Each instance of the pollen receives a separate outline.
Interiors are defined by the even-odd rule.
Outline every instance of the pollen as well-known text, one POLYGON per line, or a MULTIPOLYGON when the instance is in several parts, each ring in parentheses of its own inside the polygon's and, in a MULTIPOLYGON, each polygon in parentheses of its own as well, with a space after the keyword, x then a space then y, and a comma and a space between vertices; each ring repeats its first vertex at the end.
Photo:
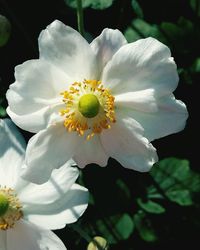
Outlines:
POLYGON ((114 98, 111 94, 109 89, 105 88, 101 82, 96 80, 85 80, 82 82, 75 82, 70 86, 68 90, 61 93, 65 107, 64 109, 60 110, 60 115, 64 117, 64 125, 69 132, 77 132, 79 136, 84 136, 87 140, 92 138, 95 134, 99 134, 105 129, 109 129, 116 120, 115 115, 114 98))
POLYGON ((23 214, 22 211, 22 207, 19 200, 16 195, 13 189, 4 187, 5 188, 1 188, 0 186, 0 230, 6 230, 10 228, 13 228, 15 224, 18 220, 22 218, 23 214))

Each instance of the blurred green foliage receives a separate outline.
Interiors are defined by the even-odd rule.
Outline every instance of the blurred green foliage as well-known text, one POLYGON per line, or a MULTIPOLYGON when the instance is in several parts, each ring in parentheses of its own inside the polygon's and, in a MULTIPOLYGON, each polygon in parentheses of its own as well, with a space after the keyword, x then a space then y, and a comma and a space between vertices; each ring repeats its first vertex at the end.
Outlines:
POLYGON ((3 105, 4 101, 5 101, 3 97, 0 96, 0 118, 2 118, 7 117, 5 116, 7 115, 6 110, 4 106, 6 105, 3 105))
MULTIPOLYGON (((178 156, 165 158, 155 165, 149 174, 142 174, 123 168, 114 160, 110 160, 108 168, 101 168, 94 165, 89 166, 82 171, 78 182, 90 190, 90 204, 85 214, 77 223, 84 233, 76 232, 72 226, 60 236, 69 248, 79 250, 87 249, 88 243, 97 235, 102 236, 109 244, 109 249, 130 250, 145 249, 152 250, 161 249, 172 247, 174 243, 178 243, 181 249, 189 241, 190 245, 198 240, 200 227, 200 177, 198 165, 190 164, 192 157, 188 160, 178 159, 179 154, 184 158, 184 154, 193 150, 187 143, 189 139, 193 142, 197 138, 190 132, 183 132, 182 137, 173 137, 174 148, 173 155, 178 156)), ((169 46, 176 61, 180 78, 179 93, 180 99, 185 96, 189 109, 193 115, 199 115, 192 107, 194 96, 189 94, 200 93, 196 91, 196 86, 200 80, 200 0, 151 1, 139 0, 83 0, 83 6, 85 10, 85 20, 87 35, 90 39, 98 35, 103 27, 118 28, 123 32, 129 43, 137 40, 151 36, 169 46)), ((32 27, 24 29, 20 23, 15 23, 16 17, 12 15, 12 28, 14 35, 9 40, 11 24, 5 17, 0 16, 0 47, 1 51, 5 50, 6 58, 11 54, 12 68, 10 60, 4 60, 0 69, 4 69, 0 75, 5 86, 0 92, 0 118, 6 117, 6 110, 5 91, 12 80, 13 69, 15 65, 34 57, 34 55, 30 50, 30 44, 25 54, 24 43, 28 41, 27 37, 33 32, 36 24, 39 28, 34 32, 35 44, 39 33, 50 21, 61 16, 61 20, 67 24, 76 27, 75 16, 76 0, 60 0, 61 4, 59 12, 45 19, 44 15, 48 13, 47 3, 41 13, 41 19, 34 20, 32 27), (16 40, 11 41, 18 35, 20 39, 22 49, 17 55, 23 56, 18 59, 15 54, 17 50, 10 42, 16 45, 16 40), (10 71, 5 74, 5 67, 10 67, 10 71), (28 30, 30 34, 20 35, 28 30), (6 25, 1 23, 1 20, 6 21, 6 25)), ((188 121, 190 131, 194 130, 196 123, 188 121)), ((170 153, 171 141, 163 150, 170 153)), ((59 2, 52 4, 52 10, 56 11, 55 5, 59 2)), ((36 6, 38 13, 41 6, 36 6)), ((95 246, 91 244, 91 249, 95 246)), ((5 9, 9 9, 7 5, 5 9)))
MULTIPOLYGON (((200 175, 192 171, 189 166, 189 162, 186 160, 181 160, 174 158, 168 158, 161 161, 152 169, 151 174, 154 180, 159 186, 159 188, 163 193, 170 201, 175 202, 182 206, 193 205, 193 194, 200 191, 200 175)), ((159 190, 156 191, 159 192, 159 190)))
POLYGON ((11 33, 11 25, 9 21, 5 16, 1 15, 0 16, 0 47, 4 46, 7 43, 11 33))
MULTIPOLYGON (((142 181, 142 188, 140 182, 133 185, 137 190, 133 193, 128 183, 124 182, 124 178, 116 179, 116 174, 113 173, 113 178, 105 177, 105 173, 110 170, 99 169, 95 166, 92 166, 94 175, 91 181, 89 171, 81 175, 80 183, 88 187, 92 197, 90 207, 90 211, 88 212, 89 220, 84 224, 79 224, 89 236, 100 235, 106 239, 112 248, 120 242, 133 238, 136 234, 143 240, 147 242, 155 242, 159 241, 157 229, 154 225, 154 221, 156 217, 164 216, 172 203, 175 206, 198 206, 196 196, 200 190, 200 174, 192 171, 187 160, 178 159, 174 157, 163 159, 153 167, 147 177, 140 176, 140 181, 142 181), (96 180, 98 175, 99 181, 96 180), (117 195, 118 200, 115 199, 117 195)), ((170 220, 165 226, 170 230, 170 220)))
MULTIPOLYGON (((91 7, 91 8, 99 10, 102 10, 111 6, 114 0, 82 0, 82 4, 83 8, 91 7)), ((64 0, 66 4, 70 7, 75 8, 77 7, 77 0, 64 0)))

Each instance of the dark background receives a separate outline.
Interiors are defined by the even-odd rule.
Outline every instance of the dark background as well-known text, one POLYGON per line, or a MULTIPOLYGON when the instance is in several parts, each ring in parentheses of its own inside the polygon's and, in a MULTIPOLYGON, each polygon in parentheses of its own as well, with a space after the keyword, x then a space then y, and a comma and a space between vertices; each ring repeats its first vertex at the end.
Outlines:
MULTIPOLYGON (((10 20, 12 27, 11 37, 6 45, 0 49, 0 64, 1 90, 4 94, 11 83, 14 82, 14 67, 19 64, 27 60, 38 57, 38 50, 37 39, 41 30, 56 19, 58 19, 77 30, 76 15, 75 10, 67 7, 63 0, 46 1, 0 0, 0 14, 5 16, 10 20)), ((169 136, 154 142, 154 146, 157 148, 160 159, 172 156, 183 159, 188 159, 193 170, 199 172, 199 106, 199 73, 190 73, 190 79, 180 74, 180 82, 175 94, 177 99, 180 99, 186 103, 190 115, 185 130, 177 134, 169 136)), ((191 220, 195 215, 199 221, 199 210, 189 207, 185 208, 172 204, 167 203, 168 210, 165 215, 157 217, 153 214, 153 220, 159 236, 159 242, 149 243, 141 240, 137 234, 137 232, 127 240, 120 242, 110 249, 130 250, 133 249, 167 249, 176 245, 180 248, 186 249, 190 248, 195 249, 194 245, 199 242, 199 228, 191 220), (170 229, 166 229, 165 224, 169 225, 170 229)), ((138 0, 143 10, 145 21, 151 24, 159 24, 162 22, 168 22, 177 23, 180 17, 182 16, 191 21, 194 25, 198 32, 194 31, 192 35, 192 39, 188 39, 187 45, 187 54, 180 53, 178 47, 174 46, 170 46, 178 68, 182 68, 187 72, 192 66, 196 58, 200 56, 200 44, 198 35, 200 25, 199 18, 190 6, 189 1, 185 0, 156 1, 138 0)), ((84 183, 94 195, 101 197, 104 195, 103 199, 99 198, 99 202, 105 202, 105 205, 100 204, 100 211, 96 210, 96 213, 110 214, 115 210, 115 206, 123 210, 124 208, 112 184, 112 179, 120 177, 128 183, 133 190, 133 195, 139 191, 135 189, 144 182, 148 182, 149 178, 147 174, 140 174, 123 168, 113 160, 109 160, 109 168, 103 169, 95 166, 86 168, 83 172, 85 181, 84 183), (110 196, 112 196, 111 201, 108 201, 110 196), (107 206, 111 206, 110 211, 107 206)), ((108 27, 113 28, 117 28, 124 32, 136 15, 131 6, 131 1, 127 0, 116 0, 110 8, 100 11, 89 8, 85 10, 85 29, 94 37, 100 34, 103 28, 108 27)), ((72 228, 66 229, 56 232, 66 244, 69 250, 80 249, 86 249, 86 241, 81 238, 79 244, 75 243, 78 235, 72 228)), ((82 219, 84 225, 89 221, 95 220, 94 210, 89 208, 82 219)), ((133 209, 128 202, 125 206, 126 211, 133 209)), ((23 131, 24 136, 28 139, 31 135, 23 131)), ((6 101, 4 105, 6 108, 6 101)))

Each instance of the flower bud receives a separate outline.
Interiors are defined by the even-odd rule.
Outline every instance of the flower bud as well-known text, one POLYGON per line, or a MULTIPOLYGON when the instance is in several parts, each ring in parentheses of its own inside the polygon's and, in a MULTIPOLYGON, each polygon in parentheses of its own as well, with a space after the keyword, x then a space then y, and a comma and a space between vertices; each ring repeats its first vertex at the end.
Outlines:
POLYGON ((102 238, 104 237, 97 236, 95 237, 94 237, 92 241, 89 244, 87 248, 87 250, 108 250, 108 244, 106 240, 107 239, 102 238))

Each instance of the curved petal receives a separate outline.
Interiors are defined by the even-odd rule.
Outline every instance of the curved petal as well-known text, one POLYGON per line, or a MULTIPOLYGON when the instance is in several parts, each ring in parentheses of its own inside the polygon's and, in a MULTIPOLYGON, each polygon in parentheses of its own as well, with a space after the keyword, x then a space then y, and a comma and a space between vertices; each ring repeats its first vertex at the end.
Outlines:
POLYGON ((62 196, 59 200, 50 204, 31 204, 24 209, 24 215, 26 219, 36 224, 48 229, 59 229, 65 227, 66 224, 69 224, 74 222, 83 214, 86 209, 88 205, 88 201, 89 197, 87 189, 76 184, 74 184, 69 191, 62 196))
POLYGON ((178 76, 175 64, 170 52, 169 48, 155 39, 151 38, 145 38, 147 39, 142 39, 124 46, 119 49, 112 58, 112 59, 106 66, 103 72, 102 81, 105 84, 111 89, 113 94, 115 95, 123 93, 136 91, 148 89, 154 89, 157 96, 162 96, 170 93, 176 89, 178 82, 178 76))
POLYGON ((14 187, 18 180, 22 164, 24 160, 25 150, 26 145, 25 141, 23 137, 17 129, 10 119, 6 119, 2 120, 0 118, 0 186, 5 186, 14 187))
POLYGON ((6 243, 7 234, 6 236, 7 232, 2 230, 0 232, 0 250, 7 250, 7 245, 6 247, 7 241, 6 243))
POLYGON ((7 110, 9 115, 18 126, 31 132, 36 132, 47 127, 52 115, 55 114, 59 115, 57 106, 63 105, 62 98, 60 94, 61 91, 65 90, 68 85, 71 81, 68 76, 48 62, 43 60, 30 60, 20 65, 15 68, 15 74, 16 82, 12 84, 6 94, 8 101, 9 106, 7 110))
POLYGON ((119 161, 122 166, 142 172, 150 171, 149 170, 158 159, 157 158, 156 149, 151 145, 147 139, 143 137, 143 130, 141 126, 134 119, 121 117, 118 114, 117 122, 112 126, 110 130, 105 130, 101 135, 102 143, 108 154, 112 157, 119 161))
POLYGON ((87 42, 78 32, 71 28, 64 25, 61 21, 56 20, 49 25, 46 29, 42 31, 39 37, 39 45, 40 57, 52 63, 57 67, 63 70, 68 75, 76 81, 83 81, 83 79, 96 79, 97 72, 96 61, 95 55, 87 42))
POLYGON ((99 165, 103 167, 107 165, 107 162, 109 157, 105 152, 104 148, 102 146, 99 136, 95 135, 91 140, 84 140, 77 150, 73 158, 79 167, 82 168, 86 166, 87 164, 94 163, 99 165))
POLYGON ((99 67, 99 71, 102 72, 103 68, 112 57, 119 49, 121 47, 127 43, 126 39, 120 31, 116 29, 115 30, 106 28, 102 32, 96 39, 94 39, 90 45, 96 56, 99 67))
POLYGON ((126 107, 131 108, 134 110, 146 112, 155 112, 157 111, 157 107, 156 100, 154 96, 154 90, 152 89, 148 89, 144 90, 132 92, 129 92, 117 95, 116 97, 115 95, 115 103, 116 107, 126 107))
POLYGON ((23 220, 20 220, 14 227, 14 228, 7 231, 7 249, 10 250, 62 250, 66 250, 66 248, 62 242, 54 233, 49 230, 47 230, 33 224, 23 220))
POLYGON ((69 133, 64 126, 63 123, 59 123, 50 126, 46 129, 41 131, 31 138, 29 142, 28 142, 25 159, 25 167, 24 172, 22 176, 23 178, 35 183, 41 184, 49 180, 53 169, 58 168, 67 162, 74 154, 75 150, 78 145, 81 138, 75 133, 69 133))
POLYGON ((178 100, 177 101, 173 95, 169 95, 164 97, 157 100, 157 103, 158 111, 154 113, 149 113, 137 112, 136 110, 130 109, 126 111, 128 115, 129 115, 139 122, 143 127, 145 132, 144 133, 145 137, 149 139, 150 141, 166 136, 170 134, 176 133, 184 129, 188 115, 187 109, 185 105, 182 101, 178 100))
POLYGON ((27 182, 22 180, 21 186, 19 186, 16 190, 18 194, 18 197, 25 207, 30 205, 37 204, 43 204, 41 205, 48 204, 54 202, 64 196, 75 182, 79 175, 79 170, 75 167, 71 167, 71 163, 69 160, 66 164, 58 169, 53 170, 53 171, 49 180, 49 181, 41 185, 38 185, 33 183, 27 182))

